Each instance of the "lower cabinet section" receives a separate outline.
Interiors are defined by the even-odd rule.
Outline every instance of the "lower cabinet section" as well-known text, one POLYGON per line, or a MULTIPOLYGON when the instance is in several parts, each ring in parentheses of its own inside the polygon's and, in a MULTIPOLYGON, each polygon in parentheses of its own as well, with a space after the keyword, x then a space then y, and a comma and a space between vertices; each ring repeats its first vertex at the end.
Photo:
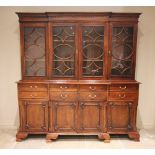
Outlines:
POLYGON ((48 131, 48 101, 40 100, 21 100, 20 103, 20 109, 21 123, 21 127, 23 131, 34 132, 43 132, 48 131))
POLYGON ((78 133, 83 132, 87 133, 88 132, 103 132, 103 130, 105 127, 105 120, 104 122, 106 115, 105 111, 105 107, 106 105, 102 102, 91 101, 77 102, 58 102, 52 101, 54 102, 50 102, 50 111, 49 109, 50 116, 50 131, 57 132, 76 132, 78 133))
POLYGON ((79 102, 79 114, 78 116, 80 124, 79 123, 80 127, 81 128, 79 128, 81 132, 103 132, 103 130, 105 126, 105 121, 104 123, 105 117, 105 104, 102 102, 98 102, 96 101, 92 102, 88 102, 84 101, 86 102, 79 102))
POLYGON ((98 138, 103 140, 108 143, 110 139, 110 134, 128 134, 129 138, 139 141, 139 134, 136 128, 136 117, 138 101, 138 97, 137 84, 133 90, 133 86, 123 85, 119 86, 114 85, 110 86, 104 85, 73 85, 57 85, 47 86, 32 84, 22 86, 19 90, 19 101, 20 123, 20 127, 16 137, 18 142, 20 141, 28 136, 28 134, 47 134, 46 140, 50 141, 56 139, 60 135, 98 135, 98 138), (39 96, 43 92, 48 95, 44 96, 39 96), (47 91, 47 89, 51 89, 55 91, 47 91), (130 95, 134 95, 131 98, 130 95), (85 91, 88 89, 90 91, 85 91), (35 96, 34 94, 39 94, 35 96))
POLYGON ((136 111, 136 104, 132 101, 111 101, 113 102, 109 102, 107 108, 108 125, 108 131, 111 132, 127 132, 132 130, 132 131, 136 129, 135 125, 136 111))

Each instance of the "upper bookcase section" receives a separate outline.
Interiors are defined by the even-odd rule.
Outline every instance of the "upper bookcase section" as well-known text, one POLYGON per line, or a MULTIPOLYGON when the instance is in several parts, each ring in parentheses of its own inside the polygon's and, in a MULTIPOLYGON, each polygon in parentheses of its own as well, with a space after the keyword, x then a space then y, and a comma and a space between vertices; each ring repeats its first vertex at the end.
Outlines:
POLYGON ((137 35, 138 25, 138 20, 140 13, 127 13, 97 12, 89 13, 91 12, 81 12, 77 13, 73 12, 58 12, 60 13, 52 12, 48 12, 44 13, 18 13, 20 24, 20 32, 21 54, 22 79, 86 79, 103 80, 116 79, 135 79, 136 53, 137 35))
POLYGON ((68 21, 72 20, 72 22, 79 21, 93 20, 95 17, 95 20, 102 21, 130 21, 137 22, 138 19, 141 13, 122 13, 104 12, 51 12, 39 13, 17 12, 19 19, 20 22, 29 22, 31 21, 36 22, 59 21, 68 21))

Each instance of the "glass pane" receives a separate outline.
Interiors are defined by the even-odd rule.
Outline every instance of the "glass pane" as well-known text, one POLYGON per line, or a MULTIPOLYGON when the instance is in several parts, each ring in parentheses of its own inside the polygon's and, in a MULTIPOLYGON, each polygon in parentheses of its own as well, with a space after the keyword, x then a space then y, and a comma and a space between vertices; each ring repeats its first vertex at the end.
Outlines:
POLYGON ((25 27, 24 30, 24 42, 25 60, 25 76, 45 76, 45 28, 27 27, 25 27))
POLYGON ((82 32, 83 54, 83 62, 82 66, 83 76, 103 76, 103 64, 104 48, 103 50, 104 44, 104 27, 102 26, 86 26, 82 27, 82 32))
POLYGON ((133 50, 133 27, 113 27, 112 42, 112 62, 111 75, 120 76, 118 75, 125 76, 130 76, 132 73, 132 68, 133 50))
POLYGON ((53 29, 53 65, 53 76, 66 77, 73 77, 75 74, 75 27, 73 26, 54 26, 53 29))

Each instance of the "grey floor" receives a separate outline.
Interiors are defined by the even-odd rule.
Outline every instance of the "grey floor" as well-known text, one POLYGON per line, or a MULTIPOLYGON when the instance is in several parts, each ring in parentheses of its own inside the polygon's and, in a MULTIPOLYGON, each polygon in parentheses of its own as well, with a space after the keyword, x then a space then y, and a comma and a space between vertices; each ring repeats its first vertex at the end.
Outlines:
POLYGON ((55 141, 50 143, 46 143, 45 139, 45 135, 31 135, 25 140, 21 142, 16 142, 15 139, 16 130, 14 129, 0 129, 0 148, 3 149, 33 149, 31 148, 38 149, 48 149, 52 148, 59 149, 63 149, 67 148, 67 149, 71 148, 82 149, 103 149, 108 148, 112 149, 119 148, 149 148, 154 148, 155 150, 155 129, 144 129, 140 130, 140 133, 141 137, 140 142, 135 142, 131 140, 126 136, 117 136, 115 135, 111 137, 111 142, 109 143, 103 143, 105 142, 98 140, 99 139, 95 136, 61 136, 55 141))

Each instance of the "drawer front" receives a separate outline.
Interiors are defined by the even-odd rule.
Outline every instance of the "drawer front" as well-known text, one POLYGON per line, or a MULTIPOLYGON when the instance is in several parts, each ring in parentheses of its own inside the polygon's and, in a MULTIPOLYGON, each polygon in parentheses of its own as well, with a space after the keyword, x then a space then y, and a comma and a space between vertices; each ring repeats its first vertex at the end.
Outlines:
POLYGON ((46 98, 47 100, 48 96, 48 93, 46 92, 19 92, 19 98, 27 98, 31 99, 36 98, 34 99, 39 98, 46 98))
POLYGON ((20 84, 18 85, 19 91, 47 91, 48 89, 48 85, 44 84, 36 84, 32 83, 34 84, 20 84))
POLYGON ((138 94, 133 92, 134 93, 130 92, 132 93, 126 92, 110 92, 109 95, 109 100, 136 100, 138 98, 138 94))
POLYGON ((138 91, 138 85, 130 84, 131 85, 127 84, 129 85, 123 84, 114 84, 116 85, 111 85, 110 87, 110 91, 138 91))
POLYGON ((85 101, 96 100, 97 101, 98 100, 102 100, 102 101, 107 99, 107 92, 83 92, 79 94, 79 98, 81 101, 85 101))
POLYGON ((50 85, 50 91, 77 91, 77 85, 72 85, 58 84, 52 84, 54 85, 50 85))
POLYGON ((80 85, 80 91, 107 91, 107 86, 105 85, 80 85))
POLYGON ((54 101, 76 101, 78 98, 78 94, 77 93, 69 92, 56 92, 52 91, 54 92, 50 92, 50 99, 54 101))

